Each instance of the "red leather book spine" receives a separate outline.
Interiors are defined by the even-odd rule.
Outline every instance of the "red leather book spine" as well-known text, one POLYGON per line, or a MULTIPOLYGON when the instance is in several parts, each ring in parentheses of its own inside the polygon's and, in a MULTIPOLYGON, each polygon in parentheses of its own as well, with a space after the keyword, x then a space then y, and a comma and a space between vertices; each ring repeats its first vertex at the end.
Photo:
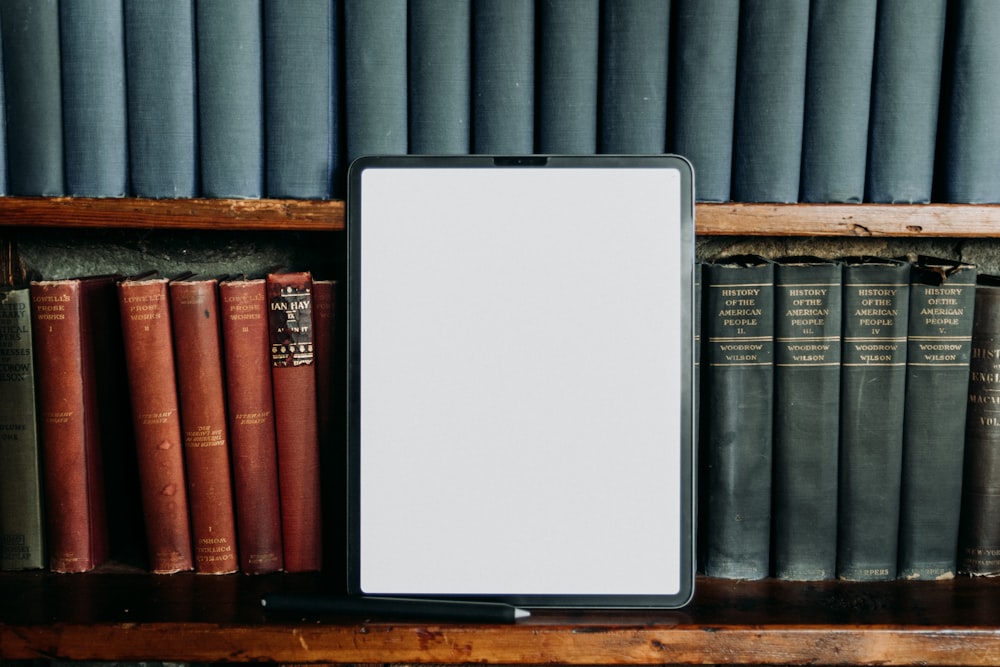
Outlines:
POLYGON ((336 280, 313 280, 313 302, 316 381, 319 439, 323 450, 330 448, 333 443, 333 365, 336 322, 336 280))
POLYGON ((217 281, 213 279, 189 279, 170 283, 171 313, 185 463, 186 467, 196 571, 200 573, 217 574, 236 572, 239 568, 231 479, 218 304, 217 281))
POLYGON ((91 570, 108 557, 108 533, 96 398, 96 380, 91 339, 95 333, 84 303, 89 291, 78 280, 32 282, 30 288, 38 383, 39 429, 42 446, 50 561, 50 569, 55 572, 81 572, 91 570))
POLYGON ((122 326, 131 399, 150 566, 155 573, 169 573, 193 569, 188 505, 172 341, 171 321, 166 279, 155 278, 143 280, 126 280, 119 284, 122 326))
POLYGON ((267 280, 270 328, 270 353, 275 411, 280 495, 285 570, 291 572, 321 570, 322 552, 320 474, 314 352, 311 273, 305 272, 268 274, 267 280))
POLYGON ((219 284, 226 380, 240 566, 245 574, 262 574, 281 570, 283 566, 280 511, 272 387, 269 357, 268 313, 265 281, 261 279, 226 281, 219 284))

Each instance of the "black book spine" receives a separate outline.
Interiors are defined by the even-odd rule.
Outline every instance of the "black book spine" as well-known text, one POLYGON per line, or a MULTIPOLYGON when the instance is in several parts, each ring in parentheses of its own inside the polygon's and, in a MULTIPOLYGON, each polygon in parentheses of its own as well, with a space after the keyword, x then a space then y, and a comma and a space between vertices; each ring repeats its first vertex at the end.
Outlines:
POLYGON ((955 45, 950 51, 954 58, 951 74, 950 104, 947 128, 946 183, 946 200, 955 203, 1000 203, 1000 127, 996 122, 996 111, 1000 106, 1000 78, 996 74, 997 64, 1000 60, 1000 40, 996 39, 1000 26, 1000 4, 992 0, 968 0, 953 4, 955 21, 954 34, 955 45))
POLYGON ((837 517, 842 297, 841 263, 808 258, 780 260, 775 266, 775 347, 773 525, 773 571, 775 577, 790 580, 832 580, 836 573, 837 517))
POLYGON ((736 200, 750 202, 796 202, 799 197, 809 16, 809 3, 798 0, 743 0, 741 4, 733 160, 732 198, 736 200))
POLYGON ((6 0, 0 4, 0 22, 2 26, 3 69, 6 107, 7 170, 10 194, 30 196, 60 196, 65 193, 61 71, 60 65, 59 9, 57 0, 6 0))
POLYGON ((328 199, 332 194, 338 156, 335 76, 336 6, 328 0, 300 0, 294 3, 283 0, 263 0, 264 42, 264 77, 265 191, 270 198, 328 199))
POLYGON ((707 513, 704 571, 709 576, 739 579, 759 579, 768 576, 770 559, 774 324, 774 268, 772 263, 758 258, 735 258, 706 265, 703 285, 707 316, 704 323, 707 348, 705 357, 706 409, 711 411, 707 424, 707 513))
POLYGON ((903 406, 905 386, 909 296, 909 265, 904 262, 871 259, 846 262, 844 266, 841 398, 837 567, 837 577, 849 580, 883 580, 896 578, 903 432, 903 406))
POLYGON ((97 0, 90 2, 61 2, 59 6, 63 97, 64 144, 66 192, 69 196, 122 197, 128 193, 128 161, 123 8, 122 0, 97 0))
POLYGON ((670 3, 659 0, 619 0, 602 4, 600 64, 600 131, 599 150, 603 153, 629 153, 644 154, 665 152, 666 142, 668 77, 670 37, 670 3))
POLYGON ((930 579, 954 575, 956 571, 957 537, 961 502, 962 470, 976 277, 976 266, 947 260, 921 257, 913 266, 910 290, 907 367, 899 540, 899 577, 930 579))
POLYGON ((670 97, 673 106, 671 150, 691 160, 697 176, 697 197, 699 201, 728 201, 730 197, 740 1, 736 0, 675 0, 675 41, 671 57, 672 90, 670 97))
POLYGON ((876 10, 876 0, 811 0, 810 8, 800 200, 806 202, 835 202, 860 203, 864 196, 876 10))
POLYGON ((958 572, 973 575, 1000 575, 1000 492, 1000 356, 1000 276, 981 275, 976 287, 966 422, 962 499, 959 537, 958 572))
POLYGON ((925 0, 919 3, 908 0, 878 0, 869 136, 869 154, 866 178, 866 200, 877 203, 928 203, 931 197, 934 167, 947 0, 925 0))
POLYGON ((537 122, 537 148, 539 153, 562 154, 591 154, 597 152, 598 68, 600 3, 596 0, 538 0, 539 32, 537 122))
POLYGON ((126 91, 131 185, 133 194, 141 197, 166 198, 194 197, 199 194, 197 139, 196 76, 194 10, 192 0, 151 3, 144 0, 124 0, 127 92, 126 91))
POLYGON ((472 7, 473 37, 473 152, 484 154, 529 154, 534 151, 535 25, 535 0, 477 0, 472 7))
POLYGON ((345 0, 344 13, 345 55, 347 158, 349 162, 362 155, 389 154, 405 154, 408 149, 407 98, 407 0, 381 0, 377 3, 366 0, 345 0))
POLYGON ((466 154, 470 152, 471 134, 471 0, 410 0, 407 8, 408 42, 407 68, 409 152, 416 154, 466 154))
POLYGON ((199 1, 196 6, 196 22, 198 58, 198 107, 200 138, 199 143, 202 191, 206 197, 237 198, 260 198, 264 192, 263 135, 263 42, 260 0, 215 0, 211 2, 199 1))

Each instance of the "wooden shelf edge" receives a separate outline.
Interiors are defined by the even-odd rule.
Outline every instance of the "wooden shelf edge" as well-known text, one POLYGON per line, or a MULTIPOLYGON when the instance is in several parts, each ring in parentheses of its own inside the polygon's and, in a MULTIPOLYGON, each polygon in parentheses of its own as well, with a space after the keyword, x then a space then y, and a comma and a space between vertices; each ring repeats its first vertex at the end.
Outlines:
POLYGON ((794 204, 717 203, 696 204, 696 231, 698 235, 872 237, 1000 237, 1000 205, 935 204, 794 204))
POLYGON ((55 660, 132 661, 417 664, 567 665, 760 664, 936 665, 1000 665, 1000 580, 959 577, 948 581, 836 582, 736 581, 699 578, 693 603, 678 610, 536 610, 530 618, 512 625, 371 622, 355 618, 303 618, 265 614, 259 603, 261 593, 272 590, 313 591, 328 589, 330 579, 301 575, 233 576, 120 574, 56 575, 45 573, 4 574, 0 576, 0 660, 55 660))
POLYGON ((214 662, 359 663, 539 665, 544 664, 583 665, 606 664, 633 665, 694 664, 997 665, 1000 658, 1000 631, 985 628, 937 629, 884 626, 842 626, 837 628, 805 626, 687 626, 620 624, 578 626, 537 623, 497 626, 367 623, 344 625, 310 623, 279 625, 222 627, 207 623, 125 623, 88 626, 55 624, 43 626, 0 628, 1 659, 16 660, 82 660, 214 662))
MULTIPOLYGON (((345 227, 345 202, 341 200, 239 199, 189 199, 0 197, 0 227, 109 228, 138 228, 283 231, 342 231, 345 227)), ((695 214, 696 234, 703 236, 720 236, 935 237, 1000 237, 1000 205, 936 204, 806 204, 698 203, 695 214)))
POLYGON ((344 229, 345 206, 343 200, 237 199, 178 199, 39 197, 0 197, 0 227, 52 227, 56 228, 135 229, 151 228, 176 229, 279 231, 338 231, 344 229))

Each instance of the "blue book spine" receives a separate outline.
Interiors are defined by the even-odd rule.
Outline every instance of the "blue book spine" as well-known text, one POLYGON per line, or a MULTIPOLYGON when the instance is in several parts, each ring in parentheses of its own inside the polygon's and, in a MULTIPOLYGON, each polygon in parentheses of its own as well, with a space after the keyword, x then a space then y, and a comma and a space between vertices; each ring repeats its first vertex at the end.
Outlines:
POLYGON ((404 154, 408 152, 407 101, 407 0, 345 0, 345 49, 347 154, 349 162, 362 155, 387 154, 404 154))
POLYGON ((326 199, 331 196, 338 145, 335 134, 337 99, 335 87, 335 30, 337 23, 337 6, 330 0, 308 0, 292 3, 285 0, 264 0, 264 115, 265 137, 265 189, 268 197, 312 199, 326 199))
POLYGON ((143 0, 125 0, 125 29, 129 152, 132 191, 137 196, 155 198, 183 198, 198 196, 194 10, 192 0, 173 0, 169 2, 147 2, 143 0))
POLYGON ((802 156, 801 201, 813 203, 834 202, 860 203, 864 197, 876 12, 877 0, 811 0, 802 156))
POLYGON ((64 194, 64 151, 63 147, 59 28, 59 10, 57 0, 6 0, 0 4, 7 128, 6 132, 9 187, 11 195, 58 196, 64 194))
POLYGON ((537 104, 537 149, 539 153, 562 154, 592 154, 597 152, 597 131, 600 4, 598 0, 539 0, 538 9, 539 33, 537 104))
POLYGON ((599 149, 602 153, 658 154, 666 151, 668 65, 670 42, 670 3, 662 0, 622 0, 603 4, 601 34, 600 112, 601 118, 599 149))
POLYGON ((471 138, 471 0, 410 0, 408 7, 408 128, 409 152, 416 154, 466 154, 470 152, 471 138))
POLYGON ((197 0, 196 8, 199 140, 199 153, 202 195, 210 197, 258 198, 263 195, 263 48, 261 9, 259 0, 197 0))
MULTIPOLYGON (((0 115, 0 196, 6 195, 8 191, 7 152, 6 127, 6 112, 0 115)), ((6 107, 6 103, 4 77, 0 75, 0 111, 5 111, 6 107)), ((3 72, 2 23, 2 12, 0 12, 0 72, 3 72)))
POLYGON ((740 0, 677 0, 675 44, 672 54, 673 106, 672 151, 689 159, 694 167, 697 183, 696 193, 698 200, 722 202, 730 200, 733 132, 740 0))
POLYGON ((124 25, 122 0, 79 0, 60 3, 60 24, 66 193, 71 196, 94 197, 122 197, 128 194, 129 179, 124 25))
POLYGON ((877 14, 866 186, 866 200, 876 203, 929 203, 932 194, 947 0, 879 0, 877 14))
POLYGON ((529 154, 534 152, 534 139, 535 9, 534 0, 477 0, 473 6, 473 152, 483 154, 529 154))
POLYGON ((741 8, 733 157, 732 198, 738 201, 795 203, 799 196, 803 130, 809 3, 801 0, 743 0, 741 8))
POLYGON ((1000 28, 1000 4, 992 0, 969 0, 955 4, 954 61, 952 71, 946 155, 946 200, 953 203, 1000 203, 1000 129, 996 122, 997 110, 1000 106, 1000 79, 996 72, 1000 57, 1000 42, 996 39, 1000 28))

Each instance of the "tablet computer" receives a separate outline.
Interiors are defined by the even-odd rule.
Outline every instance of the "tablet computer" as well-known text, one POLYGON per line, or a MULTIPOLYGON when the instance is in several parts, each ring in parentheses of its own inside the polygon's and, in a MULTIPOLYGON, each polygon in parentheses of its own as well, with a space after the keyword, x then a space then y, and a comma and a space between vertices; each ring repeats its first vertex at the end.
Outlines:
POLYGON ((354 594, 500 600, 527 607, 681 607, 692 597, 694 582, 694 286, 693 174, 688 162, 677 156, 471 156, 364 156, 351 164, 347 199, 349 359, 348 380, 348 591, 354 594))

